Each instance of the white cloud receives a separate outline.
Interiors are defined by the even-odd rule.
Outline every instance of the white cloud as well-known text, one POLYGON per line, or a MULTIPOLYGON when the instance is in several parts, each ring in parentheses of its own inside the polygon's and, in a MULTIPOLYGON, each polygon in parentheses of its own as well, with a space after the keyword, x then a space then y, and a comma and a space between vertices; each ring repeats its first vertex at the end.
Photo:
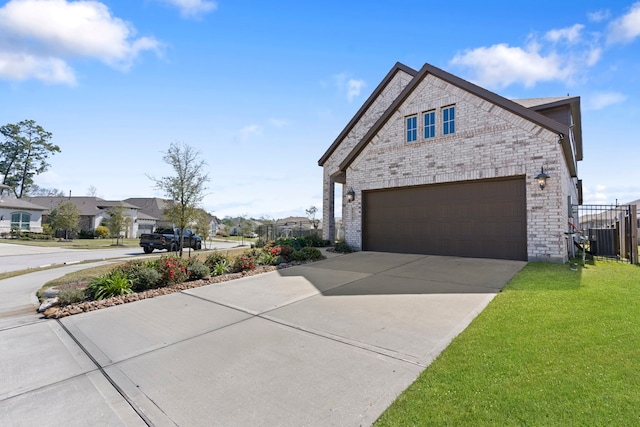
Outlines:
POLYGON ((587 16, 590 22, 601 22, 607 20, 610 16, 610 12, 607 10, 600 10, 596 11, 587 13, 587 16))
POLYGON ((636 37, 640 36, 640 2, 636 2, 631 7, 628 13, 611 22, 608 29, 609 31, 607 38, 608 43, 625 43, 633 41, 636 37))
POLYGON ((51 83, 63 83, 72 85, 76 83, 75 75, 73 71, 64 61, 57 58, 47 57, 39 57, 29 54, 0 51, 0 78, 4 77, 11 80, 36 79, 51 83))
POLYGON ((239 138, 242 143, 246 142, 251 138, 262 134, 262 128, 257 125, 253 124, 248 126, 247 126, 239 130, 238 133, 239 138))
POLYGON ((571 64, 564 58, 554 52, 544 55, 540 53, 540 47, 537 43, 533 42, 524 48, 518 47, 512 47, 506 44, 499 44, 488 47, 482 47, 466 51, 462 54, 456 55, 451 61, 451 65, 466 67, 474 74, 473 79, 483 86, 498 88, 503 88, 515 83, 520 83, 527 87, 531 87, 541 81, 556 81, 570 82, 575 71, 571 64))
POLYGON ((362 80, 349 79, 347 83, 347 98, 350 102, 356 97, 360 95, 362 88, 366 86, 365 82, 362 80))
POLYGON ((347 74, 342 73, 340 74, 334 75, 334 79, 336 87, 342 92, 346 95, 348 101, 351 102, 355 98, 359 96, 363 88, 367 86, 364 80, 360 80, 349 78, 347 74))
POLYGON ((612 105, 624 102, 627 98, 627 95, 617 92, 601 92, 595 94, 588 99, 588 108, 592 110, 599 110, 612 105))
POLYGON ((581 38, 581 32, 585 25, 580 24, 576 24, 570 27, 559 29, 550 30, 545 34, 545 38, 555 43, 565 40, 570 44, 578 42, 581 38))
POLYGON ((76 58, 86 58, 95 59, 116 68, 124 70, 128 69, 141 52, 148 50, 158 52, 161 44, 152 37, 134 38, 135 30, 132 25, 119 18, 112 16, 108 8, 101 2, 89 0, 72 2, 65 0, 11 0, 0 8, 0 60, 10 58, 17 62, 9 66, 0 67, 0 77, 20 80, 33 78, 52 83, 73 83, 75 79, 74 73, 67 61, 76 58))
POLYGON ((176 7, 179 9, 182 16, 188 18, 198 17, 209 12, 213 11, 217 9, 217 4, 215 1, 205 0, 162 0, 166 3, 176 7))
POLYGON ((289 125, 289 122, 286 120, 274 118, 271 118, 267 121, 274 127, 280 129, 285 127, 289 125))

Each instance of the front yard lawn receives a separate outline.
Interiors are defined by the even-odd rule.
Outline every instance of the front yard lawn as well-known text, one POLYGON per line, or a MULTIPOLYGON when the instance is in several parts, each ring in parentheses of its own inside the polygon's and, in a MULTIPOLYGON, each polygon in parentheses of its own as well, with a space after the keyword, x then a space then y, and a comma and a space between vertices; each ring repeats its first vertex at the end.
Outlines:
POLYGON ((472 323, 449 346, 390 407, 377 421, 376 426, 464 425, 469 426, 590 426, 637 425, 640 419, 640 267, 614 262, 597 262, 573 272, 568 266, 548 263, 529 263, 472 323))
POLYGON ((48 240, 29 240, 7 239, 0 240, 1 243, 31 246, 48 247, 57 247, 73 249, 104 249, 130 247, 133 248, 137 247, 141 249, 139 245, 139 239, 120 239, 116 246, 116 238, 108 238, 106 239, 85 239, 63 240, 56 239, 48 240))

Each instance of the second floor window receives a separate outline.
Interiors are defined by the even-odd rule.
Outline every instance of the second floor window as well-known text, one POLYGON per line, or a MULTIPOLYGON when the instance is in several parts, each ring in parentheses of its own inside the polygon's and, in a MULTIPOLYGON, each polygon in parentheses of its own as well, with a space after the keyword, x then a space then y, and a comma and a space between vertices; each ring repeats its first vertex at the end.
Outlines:
POLYGON ((435 136, 435 111, 429 111, 431 112, 424 113, 424 139, 436 137, 435 136))
POLYGON ((406 118, 406 141, 409 142, 413 142, 417 140, 417 116, 413 115, 415 116, 410 116, 406 118))
POLYGON ((443 108, 443 134, 446 135, 455 133, 455 106, 451 106, 443 108))

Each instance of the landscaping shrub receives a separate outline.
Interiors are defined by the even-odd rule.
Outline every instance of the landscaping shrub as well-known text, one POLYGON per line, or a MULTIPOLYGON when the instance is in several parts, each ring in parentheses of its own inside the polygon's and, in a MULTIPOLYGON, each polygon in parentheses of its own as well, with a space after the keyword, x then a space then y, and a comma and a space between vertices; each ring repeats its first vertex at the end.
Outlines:
POLYGON ((168 286, 184 282, 188 279, 187 270, 187 265, 181 258, 172 256, 162 256, 159 261, 158 266, 158 271, 161 277, 160 283, 164 286, 168 286))
POLYGON ((306 260, 318 260, 323 258, 322 252, 318 249, 314 247, 306 247, 301 250, 302 254, 303 253, 306 260))
POLYGON ((213 273, 214 270, 216 265, 221 263, 222 262, 228 264, 229 262, 227 255, 216 251, 214 251, 205 258, 204 263, 213 273))
POLYGON ((234 272, 239 272, 256 269, 255 259, 251 256, 247 255, 242 255, 235 258, 230 269, 234 272))
POLYGON ((140 292, 145 290, 154 288, 159 286, 161 278, 161 274, 154 268, 144 266, 131 275, 132 285, 132 289, 137 292, 140 292))
POLYGON ((51 240, 51 236, 47 234, 43 233, 27 232, 21 232, 18 239, 27 241, 30 240, 51 240))
POLYGON ((306 237, 307 246, 318 247, 325 247, 330 245, 330 241, 322 239, 318 234, 314 233, 306 237))
POLYGON ((209 267, 205 265, 205 264, 194 259, 193 259, 188 262, 187 267, 187 272, 189 280, 198 280, 210 276, 210 271, 209 267))
POLYGON ((268 250, 275 257, 281 257, 285 260, 283 261, 286 262, 290 261, 291 254, 295 251, 293 247, 284 245, 282 246, 278 245, 268 250))
POLYGON ((230 265, 227 259, 222 259, 215 264, 214 264, 212 268, 211 269, 211 275, 216 276, 222 275, 228 273, 230 268, 230 265))
POLYGON ((348 244, 344 241, 340 241, 335 244, 334 249, 336 252, 345 253, 349 253, 353 252, 353 250, 349 244, 348 244))
POLYGON ((259 238, 254 244, 255 247, 258 248, 264 248, 266 243, 266 241, 259 238))
POLYGON ((85 290, 83 289, 71 286, 65 286, 60 289, 57 295, 60 305, 64 306, 81 302, 85 300, 85 290))
POLYGON ((108 238, 110 235, 109 229, 105 226, 101 226, 103 225, 99 226, 95 229, 95 236, 98 238, 108 238))
POLYGON ((78 234, 78 238, 81 239, 93 239, 95 238, 95 234, 94 230, 80 230, 78 234))
POLYGON ((263 250, 257 259, 257 263, 260 265, 277 265, 276 263, 279 257, 274 255, 268 250, 263 250))
POLYGON ((303 238, 278 238, 275 242, 276 247, 277 246, 287 246, 293 248, 293 250, 299 250, 306 246, 306 240, 303 238))
POLYGON ((323 258, 322 252, 316 248, 310 247, 306 247, 294 252, 291 255, 291 259, 294 261, 298 261, 317 260, 323 258))
POLYGON ((290 259, 293 261, 305 261, 304 253, 300 250, 296 250, 291 254, 290 259))
POLYGON ((86 294, 93 300, 99 300, 132 293, 132 281, 123 273, 117 270, 112 271, 112 272, 92 279, 90 283, 85 290, 86 294))

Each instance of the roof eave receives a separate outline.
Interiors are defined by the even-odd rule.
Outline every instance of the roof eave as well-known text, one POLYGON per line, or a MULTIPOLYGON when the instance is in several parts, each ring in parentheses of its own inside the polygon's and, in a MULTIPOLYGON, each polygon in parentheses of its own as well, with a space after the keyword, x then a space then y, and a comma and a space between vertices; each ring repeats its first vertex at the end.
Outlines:
POLYGON ((391 69, 361 107, 334 141, 329 148, 318 161, 318 166, 323 166, 324 164, 335 150, 358 122, 365 113, 395 76, 399 70, 413 76, 417 75, 417 71, 399 62, 397 62, 391 69))

